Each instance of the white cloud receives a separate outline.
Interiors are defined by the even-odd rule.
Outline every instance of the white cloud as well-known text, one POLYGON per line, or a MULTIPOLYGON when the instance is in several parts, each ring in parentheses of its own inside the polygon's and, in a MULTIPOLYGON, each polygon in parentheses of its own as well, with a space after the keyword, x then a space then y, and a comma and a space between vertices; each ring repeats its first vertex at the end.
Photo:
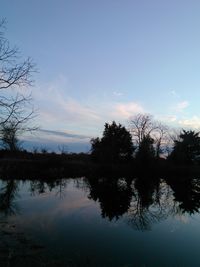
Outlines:
POLYGON ((172 123, 177 121, 177 116, 175 115, 164 115, 160 116, 155 116, 156 119, 160 121, 162 121, 166 123, 172 123))
POLYGON ((168 121, 171 122, 175 122, 177 119, 178 118, 174 115, 170 115, 172 116, 168 116, 168 121))
POLYGON ((112 114, 116 117, 124 119, 128 119, 129 118, 133 115, 137 113, 142 113, 144 112, 144 108, 139 104, 134 102, 129 102, 127 103, 119 103, 115 106, 112 114))
POLYGON ((200 117, 196 116, 191 117, 193 118, 188 118, 180 120, 178 122, 180 126, 185 127, 196 129, 200 129, 200 117))
POLYGON ((178 103, 177 103, 175 107, 173 109, 177 112, 182 112, 189 106, 189 102, 187 101, 182 101, 178 103))

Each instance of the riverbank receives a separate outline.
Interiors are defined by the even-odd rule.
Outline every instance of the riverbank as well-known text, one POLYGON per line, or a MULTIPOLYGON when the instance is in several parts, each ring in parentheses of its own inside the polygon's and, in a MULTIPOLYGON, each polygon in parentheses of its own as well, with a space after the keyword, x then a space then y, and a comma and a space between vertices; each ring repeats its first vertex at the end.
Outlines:
POLYGON ((188 177, 198 175, 200 175, 200 165, 179 165, 173 164, 164 159, 158 159, 147 164, 145 163, 137 162, 133 158, 131 161, 112 164, 110 163, 96 163, 92 161, 90 155, 82 153, 78 154, 66 154, 44 153, 32 153, 25 151, 16 151, 15 153, 8 151, 0 151, 0 175, 2 179, 55 179, 73 177, 79 177, 88 176, 99 177, 103 176, 120 177, 127 176, 133 177, 144 176, 154 176, 159 178, 172 177, 178 177, 175 179, 184 179, 181 177, 188 177))

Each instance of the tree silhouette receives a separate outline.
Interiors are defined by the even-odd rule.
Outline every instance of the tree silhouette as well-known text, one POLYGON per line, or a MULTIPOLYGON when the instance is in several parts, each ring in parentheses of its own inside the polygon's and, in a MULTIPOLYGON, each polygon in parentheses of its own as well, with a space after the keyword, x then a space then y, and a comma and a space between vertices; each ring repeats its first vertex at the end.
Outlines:
POLYGON ((148 164, 152 162, 155 157, 155 151, 153 146, 154 142, 154 140, 148 135, 146 136, 144 136, 143 139, 140 144, 136 156, 137 161, 142 164, 148 164))
POLYGON ((5 148, 11 151, 15 151, 20 149, 20 143, 17 137, 17 129, 13 123, 11 121, 10 123, 2 124, 1 131, 1 137, 3 145, 5 148))
MULTIPOLYGON (((12 130, 11 136, 15 135, 15 141, 18 133, 19 136, 23 131, 28 130, 32 128, 33 131, 36 127, 28 127, 27 122, 31 120, 33 116, 34 111, 31 102, 30 91, 27 95, 20 93, 22 92, 22 88, 26 88, 32 85, 33 82, 32 77, 32 73, 35 72, 35 66, 30 58, 22 60, 18 48, 11 46, 9 41, 5 36, 5 20, 1 20, 0 23, 0 93, 0 136, 2 140, 8 140, 8 129, 12 130)), ((11 142, 12 138, 8 141, 11 142)), ((6 144, 9 147, 8 143, 6 144)))
POLYGON ((200 140, 199 133, 194 131, 189 131, 183 130, 178 137, 179 140, 175 140, 174 143, 174 147, 169 159, 177 163, 185 164, 189 164, 193 163, 197 161, 199 156, 200 156, 200 140))
POLYGON ((0 123, 0 136, 2 143, 3 147, 11 151, 15 151, 20 149, 20 144, 19 137, 25 132, 31 132, 37 129, 38 128, 29 124, 31 120, 35 117, 33 110, 29 111, 29 106, 31 99, 26 98, 22 98, 20 97, 13 105, 14 109, 14 113, 10 114, 8 118, 4 122, 0 123))
POLYGON ((102 139, 96 138, 91 140, 91 146, 92 144, 91 153, 93 159, 99 162, 105 162, 114 163, 126 161, 131 159, 134 150, 132 142, 131 134, 120 124, 117 125, 114 121, 110 124, 106 123, 105 126, 102 139))
POLYGON ((154 120, 153 116, 149 114, 140 114, 140 113, 130 118, 129 124, 130 132, 131 132, 134 144, 138 149, 145 138, 148 136, 155 140, 154 141, 156 157, 159 158, 161 153, 165 151, 162 150, 166 150, 166 144, 168 143, 167 141, 169 138, 168 127, 162 123, 158 121, 154 120))

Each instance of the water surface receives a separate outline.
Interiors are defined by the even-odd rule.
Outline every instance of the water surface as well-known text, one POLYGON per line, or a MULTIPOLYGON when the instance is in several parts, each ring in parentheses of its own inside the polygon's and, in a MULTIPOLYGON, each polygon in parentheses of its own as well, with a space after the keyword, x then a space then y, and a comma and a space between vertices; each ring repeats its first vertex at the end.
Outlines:
POLYGON ((79 178, 75 179, 65 179, 47 182, 41 181, 0 181, 0 220, 14 226, 18 231, 22 232, 31 240, 45 247, 45 252, 48 258, 61 260, 68 266, 107 266, 170 267, 175 266, 200 267, 200 218, 199 214, 200 192, 198 179, 193 179, 180 184, 170 182, 168 184, 161 179, 157 179, 152 181, 135 179, 94 179, 79 178))

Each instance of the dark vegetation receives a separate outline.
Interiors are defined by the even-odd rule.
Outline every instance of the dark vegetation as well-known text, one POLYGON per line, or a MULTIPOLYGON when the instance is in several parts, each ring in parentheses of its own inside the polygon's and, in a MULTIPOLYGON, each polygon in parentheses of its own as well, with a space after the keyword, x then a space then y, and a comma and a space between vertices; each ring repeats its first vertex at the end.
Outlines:
POLYGON ((177 137, 172 144, 171 153, 167 156, 160 152, 160 156, 157 156, 154 138, 149 134, 144 136, 138 145, 132 141, 131 135, 127 129, 119 124, 118 126, 114 121, 110 124, 106 123, 102 138, 91 139, 91 153, 86 154, 84 153, 75 154, 71 153, 49 153, 45 150, 40 152, 37 151, 31 152, 24 150, 12 150, 4 149, 0 150, 0 173, 2 177, 10 177, 14 174, 14 178, 19 177, 40 178, 45 176, 50 178, 75 176, 78 177, 97 173, 109 175, 115 174, 119 176, 123 175, 131 175, 146 171, 147 173, 150 171, 161 175, 171 173, 187 173, 199 174, 200 170, 199 160, 200 152, 200 141, 199 134, 192 131, 187 131, 183 130, 177 137))
POLYGON ((131 160, 133 154, 134 148, 131 135, 121 124, 117 125, 113 120, 112 124, 110 124, 106 123, 102 138, 96 138, 91 140, 92 149, 91 152, 91 157, 97 162, 98 162, 105 163, 103 162, 112 163, 127 162, 131 160))
POLYGON ((18 149, 12 150, 4 149, 0 150, 0 173, 4 178, 13 174, 16 177, 45 177, 53 178, 57 177, 82 176, 99 173, 100 174, 112 175, 113 173, 119 175, 131 175, 146 171, 147 173, 150 171, 162 175, 168 173, 184 173, 186 172, 196 174, 200 173, 200 138, 198 132, 182 130, 177 136, 172 138, 170 143, 171 149, 171 153, 166 154, 170 149, 167 145, 166 140, 169 141, 169 134, 165 129, 165 135, 160 136, 156 135, 157 128, 149 115, 142 115, 140 114, 135 116, 134 120, 139 119, 146 124, 144 128, 140 120, 140 127, 135 128, 132 126, 132 131, 137 132, 136 138, 123 126, 114 122, 105 124, 105 128, 103 132, 102 138, 91 139, 91 150, 88 154, 82 153, 76 154, 63 152, 59 154, 53 153, 49 153, 45 150, 30 152, 18 149), (152 129, 145 128, 148 122, 152 129))

